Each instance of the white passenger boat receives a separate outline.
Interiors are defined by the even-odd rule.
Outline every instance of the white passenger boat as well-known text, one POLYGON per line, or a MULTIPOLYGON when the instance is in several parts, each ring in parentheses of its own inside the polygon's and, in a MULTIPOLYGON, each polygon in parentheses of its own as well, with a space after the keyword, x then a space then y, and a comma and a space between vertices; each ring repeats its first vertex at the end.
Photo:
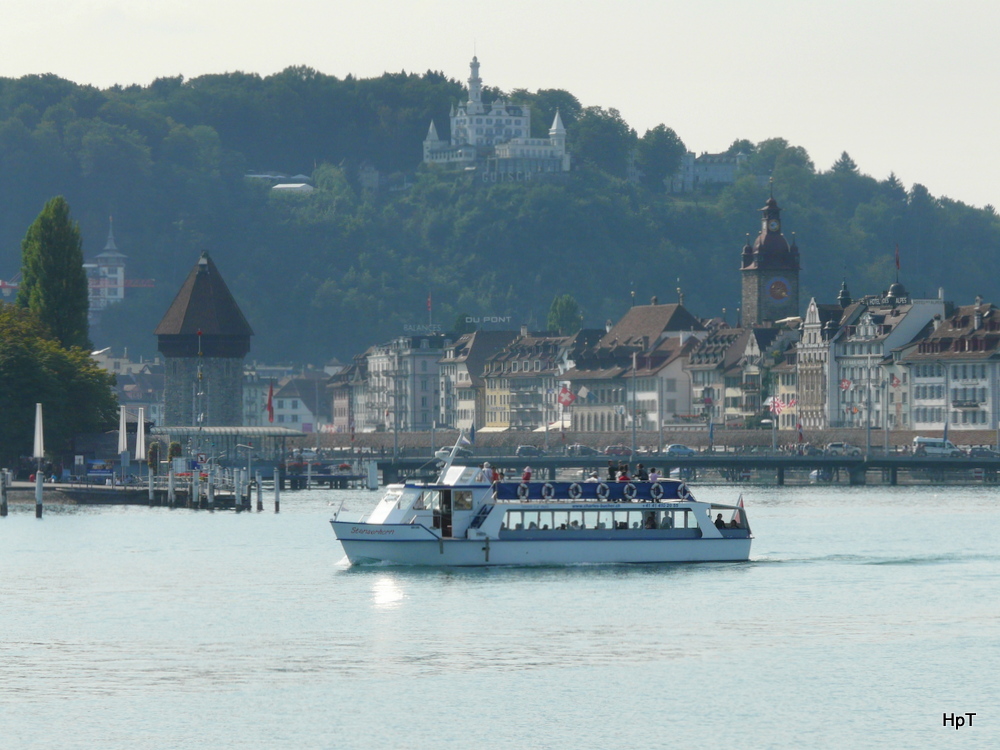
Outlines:
POLYGON ((664 478, 657 482, 491 482, 480 467, 453 465, 448 461, 437 482, 391 485, 375 509, 362 520, 346 520, 340 510, 330 523, 351 564, 379 563, 428 566, 548 565, 588 563, 631 563, 747 561, 753 539, 741 499, 738 505, 722 505, 697 501, 683 482, 664 478))

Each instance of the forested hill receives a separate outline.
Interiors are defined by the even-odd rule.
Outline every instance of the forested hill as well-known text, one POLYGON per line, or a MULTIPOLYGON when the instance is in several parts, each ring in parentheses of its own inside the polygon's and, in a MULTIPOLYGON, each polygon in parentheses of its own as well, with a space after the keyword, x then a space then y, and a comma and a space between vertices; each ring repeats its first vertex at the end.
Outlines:
POLYGON ((669 196, 659 179, 676 164, 684 145, 666 125, 638 136, 612 108, 584 107, 565 90, 490 92, 532 105, 534 134, 544 134, 557 105, 566 123, 575 169, 564 182, 475 186, 470 177, 420 169, 421 144, 431 118, 446 139, 450 106, 466 98, 462 85, 438 73, 389 74, 373 79, 338 79, 300 67, 267 77, 237 73, 100 90, 47 75, 0 80, 0 278, 11 278, 20 268, 20 239, 47 199, 62 193, 80 222, 88 258, 102 250, 113 213, 118 248, 128 256, 128 276, 157 280, 154 289, 133 289, 92 336, 96 346, 129 346, 131 353, 154 353, 153 330, 201 250, 209 249, 256 332, 251 358, 318 362, 352 354, 427 321, 427 297, 432 294, 434 322, 449 327, 459 315, 511 317, 511 323, 543 327, 552 298, 569 292, 578 300, 588 327, 619 317, 632 300, 673 301, 681 285, 687 306, 701 316, 720 315, 725 307, 732 324, 739 301, 739 260, 746 233, 757 233, 767 174, 772 176, 787 235, 794 230, 803 257, 802 297, 832 302, 843 277, 854 295, 883 291, 893 279, 893 247, 900 245, 903 283, 916 295, 934 295, 942 285, 949 299, 966 303, 978 294, 997 302, 1000 284, 988 272, 1000 259, 1000 224, 992 208, 978 209, 932 194, 926 187, 867 177, 847 156, 818 170, 804 150, 777 138, 755 144, 737 139, 730 148, 750 154, 746 174, 735 185, 708 194, 669 196), (268 170, 312 174, 318 191, 308 196, 275 196, 245 173, 268 170), (357 174, 364 161, 386 174, 412 175, 409 190, 361 193, 357 174), (647 178, 639 184, 625 182, 626 156, 634 151, 647 178))

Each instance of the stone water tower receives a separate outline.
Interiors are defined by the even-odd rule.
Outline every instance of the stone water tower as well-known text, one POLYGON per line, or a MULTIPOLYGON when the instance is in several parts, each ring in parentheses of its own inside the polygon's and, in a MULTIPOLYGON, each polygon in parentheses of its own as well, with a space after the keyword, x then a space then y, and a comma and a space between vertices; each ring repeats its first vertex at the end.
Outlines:
POLYGON ((184 282, 172 304, 156 329, 159 350, 165 357, 165 426, 240 426, 243 420, 242 400, 243 362, 250 349, 250 338, 253 332, 208 253, 204 252, 184 282))

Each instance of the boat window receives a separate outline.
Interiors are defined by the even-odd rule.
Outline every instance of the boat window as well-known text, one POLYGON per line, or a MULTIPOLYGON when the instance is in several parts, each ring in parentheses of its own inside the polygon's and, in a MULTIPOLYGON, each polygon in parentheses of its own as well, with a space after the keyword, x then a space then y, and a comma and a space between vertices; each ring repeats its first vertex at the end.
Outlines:
POLYGON ((540 513, 537 511, 524 511, 521 515, 525 528, 530 529, 535 529, 540 528, 540 513))
POLYGON ((570 519, 569 516, 569 511, 553 511, 553 523, 552 528, 557 529, 564 530, 569 528, 570 519))
MULTIPOLYGON (((440 492, 428 490, 423 492, 421 499, 422 505, 420 509, 430 509, 436 511, 440 511, 440 492)), ((413 508, 418 509, 416 505, 413 508)))
POLYGON ((412 510, 423 510, 427 507, 425 504, 425 496, 430 493, 421 492, 417 498, 414 502, 412 506, 412 510))
POLYGON ((472 510, 472 495, 471 491, 456 491, 458 490, 452 492, 453 510, 472 510))

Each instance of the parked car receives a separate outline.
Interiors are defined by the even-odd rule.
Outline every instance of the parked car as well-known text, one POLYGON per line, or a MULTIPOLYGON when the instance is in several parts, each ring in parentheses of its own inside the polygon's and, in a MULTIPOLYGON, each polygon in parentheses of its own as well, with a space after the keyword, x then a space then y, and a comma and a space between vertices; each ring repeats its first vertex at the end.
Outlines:
POLYGON ((998 452, 989 448, 981 446, 971 447, 968 455, 972 458, 1000 458, 1000 452, 998 452))
POLYGON ((594 456, 599 455, 599 451, 590 446, 581 444, 574 444, 567 447, 567 455, 576 456, 594 456))
POLYGON ((536 446, 530 445, 521 445, 516 448, 515 452, 515 456, 522 457, 541 457, 545 455, 545 451, 536 446))
POLYGON ((613 456, 630 456, 632 452, 630 447, 619 445, 609 445, 604 450, 604 455, 613 456))
POLYGON ((844 442, 833 442, 826 445, 825 452, 826 455, 833 456, 859 456, 863 453, 861 449, 844 442))
POLYGON ((667 446, 666 451, 666 455, 671 456, 691 456, 696 455, 696 451, 689 447, 681 444, 672 444, 667 446))

